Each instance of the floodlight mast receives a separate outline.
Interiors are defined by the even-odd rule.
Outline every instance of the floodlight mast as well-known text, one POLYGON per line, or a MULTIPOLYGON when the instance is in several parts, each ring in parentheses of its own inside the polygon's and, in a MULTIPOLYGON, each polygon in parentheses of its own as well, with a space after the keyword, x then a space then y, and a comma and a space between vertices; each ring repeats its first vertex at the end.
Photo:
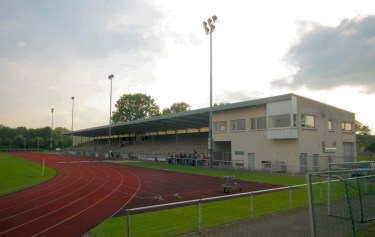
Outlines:
POLYGON ((73 149, 74 145, 73 132, 73 121, 74 107, 74 101, 75 97, 73 96, 71 97, 72 101, 72 120, 71 131, 71 135, 72 145, 71 149, 73 149))
POLYGON ((53 118, 54 108, 51 108, 52 119, 51 130, 51 134, 50 147, 50 151, 52 151, 53 145, 53 118))
POLYGON ((108 78, 110 81, 110 105, 109 122, 109 139, 108 137, 109 143, 109 159, 111 159, 111 152, 112 154, 111 149, 111 120, 112 122, 111 116, 112 110, 111 112, 112 96, 112 80, 114 77, 114 75, 112 74, 108 76, 108 78))
POLYGON ((208 18, 207 22, 203 22, 203 26, 206 34, 211 36, 210 37, 210 101, 209 122, 209 128, 208 149, 208 156, 210 164, 210 167, 212 167, 213 155, 213 148, 212 129, 212 34, 215 30, 215 25, 217 21, 217 16, 213 14, 212 18, 208 18))

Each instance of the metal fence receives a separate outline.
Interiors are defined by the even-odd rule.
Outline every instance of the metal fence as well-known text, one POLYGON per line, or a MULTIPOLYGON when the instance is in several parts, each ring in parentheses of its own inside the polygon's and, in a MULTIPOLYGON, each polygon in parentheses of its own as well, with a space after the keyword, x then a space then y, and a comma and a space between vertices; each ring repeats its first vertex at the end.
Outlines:
MULTIPOLYGON (((166 225, 162 225, 148 226, 148 231, 152 231, 155 235, 166 236, 170 235, 171 229, 176 226, 181 229, 180 235, 193 232, 201 234, 211 228, 213 222, 221 224, 220 225, 247 220, 255 221, 263 217, 272 216, 272 214, 286 211, 303 206, 307 206, 307 201, 301 203, 301 199, 293 197, 302 196, 306 199, 306 184, 293 186, 277 188, 215 197, 165 204, 129 209, 126 210, 127 220, 127 236, 143 236, 142 231, 136 226, 140 226, 142 221, 146 219, 151 222, 160 223, 160 217, 169 214, 162 214, 157 217, 155 215, 155 222, 138 213, 149 212, 162 209, 176 210, 177 207, 187 207, 193 215, 181 214, 183 221, 175 219, 175 223, 171 222, 166 225), (229 211, 218 201, 228 200, 227 201, 236 199, 236 207, 231 206, 229 211), (271 195, 278 191, 278 199, 277 202, 262 195, 271 195), (213 211, 218 214, 213 217, 206 218, 207 214, 213 211)), ((251 236, 257 236, 254 231, 251 236)), ((262 236, 260 232, 258 236, 262 236)))
POLYGON ((324 172, 312 173, 307 174, 309 197, 311 237, 357 236, 370 225, 374 225, 375 213, 375 169, 353 169, 351 170, 336 170, 324 172), (317 189, 312 185, 319 181, 321 188, 317 189))

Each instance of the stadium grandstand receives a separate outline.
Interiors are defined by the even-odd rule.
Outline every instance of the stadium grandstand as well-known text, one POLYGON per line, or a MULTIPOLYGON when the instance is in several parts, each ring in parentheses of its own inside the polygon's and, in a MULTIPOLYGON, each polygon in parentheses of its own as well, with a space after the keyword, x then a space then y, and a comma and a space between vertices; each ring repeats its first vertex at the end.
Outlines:
POLYGON ((74 136, 74 146, 66 150, 72 154, 117 159, 141 159, 198 165, 226 165, 252 170, 266 170, 274 172, 304 173, 308 171, 327 170, 329 162, 351 162, 356 161, 355 114, 347 111, 294 94, 286 94, 271 97, 212 107, 213 158, 208 161, 208 145, 210 108, 206 108, 159 116, 132 121, 122 122, 64 133, 64 135, 74 136), (109 129, 111 129, 111 136, 109 140, 109 129))

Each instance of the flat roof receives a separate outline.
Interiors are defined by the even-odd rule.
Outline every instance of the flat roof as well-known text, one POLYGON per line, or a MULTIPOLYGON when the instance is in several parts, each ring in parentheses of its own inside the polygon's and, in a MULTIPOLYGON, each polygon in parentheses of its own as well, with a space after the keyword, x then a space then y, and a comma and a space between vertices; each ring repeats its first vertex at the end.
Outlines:
MULTIPOLYGON (((178 130, 194 129, 208 127, 209 125, 209 119, 210 107, 206 108, 193 110, 172 114, 164 115, 143 119, 116 123, 111 125, 111 135, 117 135, 137 133, 146 133, 163 131, 178 130)), ((273 102, 286 100, 290 100, 293 94, 285 94, 266 98, 258 99, 212 107, 212 113, 224 111, 228 111, 234 109, 256 106, 273 102)), ((84 129, 71 132, 66 132, 62 135, 70 135, 88 137, 94 137, 109 136, 109 125, 104 125, 102 126, 84 129)))

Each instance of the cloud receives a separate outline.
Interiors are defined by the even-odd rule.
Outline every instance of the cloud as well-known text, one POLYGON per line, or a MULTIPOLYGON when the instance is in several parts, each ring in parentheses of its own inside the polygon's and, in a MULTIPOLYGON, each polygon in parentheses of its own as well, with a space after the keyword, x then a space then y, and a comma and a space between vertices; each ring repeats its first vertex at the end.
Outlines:
POLYGON ((291 75, 273 81, 271 85, 275 87, 306 88, 320 90, 327 90, 342 86, 351 86, 361 88, 364 93, 375 93, 375 16, 367 16, 365 17, 357 17, 353 19, 343 19, 337 27, 330 27, 310 22, 300 23, 298 32, 300 33, 298 42, 290 47, 285 56, 285 61, 295 68, 295 72, 291 75))

